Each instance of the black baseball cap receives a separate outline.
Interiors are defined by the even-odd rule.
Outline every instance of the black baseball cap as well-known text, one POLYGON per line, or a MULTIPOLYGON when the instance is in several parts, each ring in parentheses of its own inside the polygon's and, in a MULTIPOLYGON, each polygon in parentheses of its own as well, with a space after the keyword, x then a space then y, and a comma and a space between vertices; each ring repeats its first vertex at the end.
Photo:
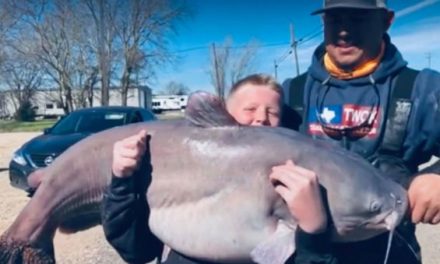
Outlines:
POLYGON ((311 13, 313 15, 320 14, 325 12, 329 10, 340 8, 345 8, 366 9, 387 9, 386 2, 386 0, 324 0, 324 7, 311 13))

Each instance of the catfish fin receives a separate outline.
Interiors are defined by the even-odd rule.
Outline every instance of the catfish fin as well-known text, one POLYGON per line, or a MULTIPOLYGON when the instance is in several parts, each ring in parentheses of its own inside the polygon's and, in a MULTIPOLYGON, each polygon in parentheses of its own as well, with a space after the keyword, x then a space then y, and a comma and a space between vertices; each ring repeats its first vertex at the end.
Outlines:
POLYGON ((169 246, 165 245, 164 245, 162 254, 161 259, 161 263, 162 263, 166 262, 171 251, 171 248, 169 246))
POLYGON ((192 124, 196 126, 203 127, 210 127, 233 126, 238 126, 238 124, 235 120, 227 111, 224 102, 218 97, 214 95, 207 92, 201 91, 196 91, 189 96, 187 106, 185 112, 185 118, 192 124))
POLYGON ((44 169, 38 169, 34 171, 28 176, 27 183, 29 187, 26 190, 27 194, 28 192, 28 197, 32 197, 35 192, 42 181, 44 176, 44 169))
POLYGON ((41 183, 43 179, 44 175, 44 169, 38 169, 34 171, 28 176, 27 182, 30 188, 36 189, 41 183))
POLYGON ((284 264, 290 256, 294 253, 295 249, 295 243, 294 236, 296 227, 287 224, 283 221, 279 220, 275 233, 267 240, 260 243, 257 247, 252 250, 251 255, 252 260, 256 263, 261 264, 284 264))

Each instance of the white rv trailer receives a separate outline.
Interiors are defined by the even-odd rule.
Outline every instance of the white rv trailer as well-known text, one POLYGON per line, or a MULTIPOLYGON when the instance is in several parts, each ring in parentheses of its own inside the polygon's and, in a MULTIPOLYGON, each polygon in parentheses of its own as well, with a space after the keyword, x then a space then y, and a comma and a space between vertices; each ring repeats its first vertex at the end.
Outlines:
POLYGON ((183 111, 186 107, 188 99, 188 95, 154 95, 152 99, 152 110, 157 113, 159 113, 163 111, 178 110, 183 111))

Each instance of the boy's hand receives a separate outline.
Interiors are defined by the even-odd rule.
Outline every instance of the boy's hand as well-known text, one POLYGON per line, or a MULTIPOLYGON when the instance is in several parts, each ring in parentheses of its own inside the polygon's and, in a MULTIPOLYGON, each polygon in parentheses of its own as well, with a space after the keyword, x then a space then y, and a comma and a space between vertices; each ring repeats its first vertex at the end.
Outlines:
POLYGON ((308 233, 319 233, 325 231, 327 224, 327 217, 321 196, 318 180, 314 172, 296 165, 289 159, 284 165, 276 166, 272 168, 272 172, 270 176, 271 181, 275 183, 280 183, 275 185, 275 189, 281 196, 286 203, 292 216, 296 219, 301 229, 308 233))
POLYGON ((129 137, 115 143, 113 149, 113 153, 112 172, 114 176, 119 177, 127 177, 131 176, 136 169, 140 166, 142 158, 146 150, 146 141, 147 133, 145 130, 141 130, 138 134, 129 137))

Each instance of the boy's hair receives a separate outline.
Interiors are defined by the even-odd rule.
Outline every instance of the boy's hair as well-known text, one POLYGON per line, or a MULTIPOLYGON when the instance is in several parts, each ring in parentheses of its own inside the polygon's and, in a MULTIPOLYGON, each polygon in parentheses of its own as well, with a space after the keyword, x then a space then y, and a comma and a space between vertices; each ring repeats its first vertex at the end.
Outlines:
POLYGON ((245 77, 239 80, 235 83, 234 83, 229 92, 228 98, 229 98, 235 93, 243 86, 246 84, 263 85, 268 85, 269 87, 280 95, 280 103, 284 101, 283 100, 284 95, 282 87, 272 76, 265 74, 253 74, 245 77))

